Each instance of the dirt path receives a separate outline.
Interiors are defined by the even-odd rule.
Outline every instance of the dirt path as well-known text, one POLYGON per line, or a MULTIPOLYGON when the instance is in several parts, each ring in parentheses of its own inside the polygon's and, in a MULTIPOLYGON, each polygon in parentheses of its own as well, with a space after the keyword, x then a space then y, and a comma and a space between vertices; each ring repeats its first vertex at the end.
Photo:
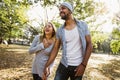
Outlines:
POLYGON ((9 47, 8 47, 4 45, 0 45, 1 49, 0 47, 0 80, 32 80, 31 73, 30 75, 31 69, 31 64, 33 56, 34 55, 29 55, 28 52, 28 46, 13 45, 9 45, 9 47))
MULTIPOLYGON (((28 46, 14 45, 9 45, 9 47, 8 47, 4 45, 0 45, 0 80, 32 80, 31 69, 32 60, 34 56, 35 55, 29 55, 28 52, 28 48, 29 48, 28 46)), ((120 80, 120 56, 116 55, 115 56, 111 55, 101 54, 92 54, 91 56, 85 72, 85 74, 83 78, 83 80, 120 80)), ((49 78, 49 80, 53 80, 53 79, 55 72, 57 66, 59 62, 61 54, 59 54, 56 59, 54 65, 51 75, 49 78)))

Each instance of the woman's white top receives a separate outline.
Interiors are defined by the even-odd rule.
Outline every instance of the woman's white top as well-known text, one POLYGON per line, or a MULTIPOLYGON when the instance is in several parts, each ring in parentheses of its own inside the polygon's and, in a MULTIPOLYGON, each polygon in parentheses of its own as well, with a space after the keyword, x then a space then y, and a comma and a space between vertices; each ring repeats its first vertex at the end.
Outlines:
POLYGON ((79 36, 79 32, 78 31, 77 26, 71 30, 66 30, 65 28, 65 36, 67 47, 67 53, 66 54, 68 65, 74 66, 78 66, 82 61, 82 51, 81 47, 82 49, 81 45, 81 41, 79 36))
POLYGON ((41 77, 42 77, 43 71, 45 64, 47 61, 49 57, 49 55, 53 47, 53 44, 51 44, 48 48, 44 48, 44 46, 42 42, 40 42, 40 35, 39 35, 35 36, 35 37, 29 49, 29 53, 31 54, 35 53, 35 55, 32 66, 32 72, 33 74, 37 74, 41 77))

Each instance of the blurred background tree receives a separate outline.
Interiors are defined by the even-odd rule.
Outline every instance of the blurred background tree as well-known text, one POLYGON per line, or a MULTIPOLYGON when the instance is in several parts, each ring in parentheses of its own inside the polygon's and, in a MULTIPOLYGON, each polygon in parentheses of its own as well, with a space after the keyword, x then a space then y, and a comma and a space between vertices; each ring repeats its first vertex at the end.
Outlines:
POLYGON ((10 39, 11 41, 11 38, 21 37, 19 36, 24 33, 22 33, 22 29, 24 26, 23 27, 24 23, 28 22, 27 21, 26 16, 25 17, 24 11, 28 8, 29 4, 25 1, 21 2, 19 2, 15 0, 3 0, 2 2, 1 0, 0 11, 0 37, 6 39, 10 40, 7 42, 11 43, 10 39))
POLYGON ((118 27, 114 28, 112 32, 112 38, 110 46, 112 50, 113 53, 118 54, 120 53, 120 12, 118 12, 113 19, 113 23, 118 25, 118 27))
MULTIPOLYGON (((111 48, 113 53, 116 54, 120 54, 120 11, 119 9, 119 13, 118 11, 114 16, 112 21, 114 25, 115 24, 118 26, 114 28, 112 32, 112 39, 110 45, 111 48)), ((117 1, 119 5, 118 4, 119 8, 120 9, 120 0, 117 0, 117 1)))

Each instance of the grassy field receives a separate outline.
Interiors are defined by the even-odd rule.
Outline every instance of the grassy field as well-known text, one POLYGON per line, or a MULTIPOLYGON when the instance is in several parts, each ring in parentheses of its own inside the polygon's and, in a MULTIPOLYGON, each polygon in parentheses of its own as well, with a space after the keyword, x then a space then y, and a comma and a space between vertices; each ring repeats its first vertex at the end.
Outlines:
MULTIPOLYGON (((0 80, 32 80, 31 69, 32 60, 34 56, 35 55, 30 55, 28 54, 28 50, 29 46, 15 45, 8 45, 10 46, 2 45, 1 43, 0 48, 0 80)), ((120 55, 112 55, 102 54, 98 54, 92 53, 92 54, 88 63, 85 73, 83 77, 83 80, 120 80, 120 55)), ((52 72, 49 78, 49 80, 53 80, 53 79, 55 72, 57 66, 58 66, 61 55, 60 53, 59 53, 55 61, 54 66, 52 70, 52 72)))

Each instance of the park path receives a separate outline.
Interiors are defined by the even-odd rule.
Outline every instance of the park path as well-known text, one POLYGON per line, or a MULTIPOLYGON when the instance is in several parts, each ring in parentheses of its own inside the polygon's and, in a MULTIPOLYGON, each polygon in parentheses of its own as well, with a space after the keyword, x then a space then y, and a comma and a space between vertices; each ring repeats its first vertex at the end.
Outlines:
MULTIPOLYGON (((5 45, 0 45, 0 80, 32 80, 31 69, 32 60, 34 56, 35 55, 30 55, 28 54, 28 50, 29 46, 15 45, 9 45, 8 47, 5 45)), ((114 55, 102 54, 95 54, 93 52, 88 63, 83 80, 120 80, 120 56, 118 55, 116 55, 112 56, 114 55)), ((52 70, 52 72, 49 78, 49 80, 53 80, 54 74, 55 76, 55 71, 59 63, 59 61, 61 57, 61 53, 60 52, 55 60, 54 65, 54 66, 52 70)))

